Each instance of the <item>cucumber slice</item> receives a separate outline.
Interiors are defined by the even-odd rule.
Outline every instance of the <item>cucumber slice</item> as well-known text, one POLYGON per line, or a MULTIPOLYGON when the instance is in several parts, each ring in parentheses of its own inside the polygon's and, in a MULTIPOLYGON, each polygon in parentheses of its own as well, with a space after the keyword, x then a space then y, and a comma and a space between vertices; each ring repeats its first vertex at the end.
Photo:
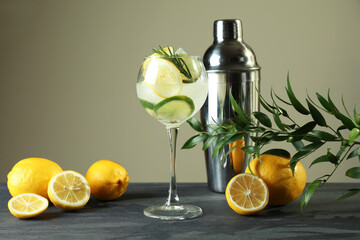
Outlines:
POLYGON ((144 108, 146 111, 147 112, 152 116, 156 118, 156 114, 154 110, 154 106, 156 106, 152 103, 142 99, 139 99, 139 100, 141 104, 144 108))
POLYGON ((153 110, 154 108, 154 104, 145 100, 141 99, 139 99, 139 100, 141 104, 145 109, 149 109, 153 110))
POLYGON ((181 122, 187 119, 193 113, 195 108, 194 103, 192 99, 186 96, 182 95, 175 95, 177 96, 170 97, 163 100, 156 105, 154 106, 154 110, 160 121, 161 120, 165 120, 172 123, 181 122))

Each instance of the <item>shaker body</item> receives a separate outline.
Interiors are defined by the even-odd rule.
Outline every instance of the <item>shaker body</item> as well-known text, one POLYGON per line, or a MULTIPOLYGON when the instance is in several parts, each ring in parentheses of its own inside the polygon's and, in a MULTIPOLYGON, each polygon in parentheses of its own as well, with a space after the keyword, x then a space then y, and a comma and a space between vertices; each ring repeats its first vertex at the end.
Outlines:
MULTIPOLYGON (((201 121, 207 132, 211 130, 206 128, 207 124, 221 123, 232 119, 234 116, 229 96, 231 87, 232 95, 244 112, 249 115, 253 112, 259 110, 259 102, 256 94, 259 89, 260 72, 258 71, 225 72, 213 71, 207 71, 208 77, 209 90, 207 99, 201 110, 201 121)), ((217 192, 224 192, 228 182, 232 177, 241 172, 244 172, 247 166, 246 161, 249 156, 246 152, 242 159, 234 158, 231 154, 226 157, 221 164, 222 157, 229 151, 229 145, 224 146, 214 158, 212 158, 215 145, 213 143, 209 148, 205 150, 205 158, 207 171, 208 185, 211 190, 217 192), (237 163, 234 161, 239 161, 243 159, 243 163, 237 163), (239 164, 243 166, 238 167, 239 164)), ((245 140, 245 145, 248 146, 252 144, 251 140, 248 136, 245 140)))
MULTIPOLYGON (((208 76, 208 96, 200 112, 201 122, 207 132, 211 130, 206 128, 208 124, 222 123, 233 119, 234 115, 230 99, 230 90, 235 100, 247 115, 259 110, 258 93, 260 90, 260 68, 257 64, 255 55, 250 47, 242 41, 241 23, 240 20, 219 20, 214 23, 214 42, 208 49, 205 54, 203 59, 208 76), (217 35, 221 35, 219 31, 220 26, 222 30, 236 31, 236 34, 226 34, 233 39, 219 39, 217 35)), ((225 192, 228 181, 235 175, 246 170, 249 155, 240 151, 245 155, 240 157, 229 154, 222 163, 223 156, 229 151, 229 146, 224 146, 214 158, 212 158, 214 150, 215 144, 212 144, 209 148, 204 151, 207 171, 208 185, 211 190, 217 192, 225 192), (240 160, 244 161, 239 164, 240 160)), ((244 139, 246 147, 252 144, 251 139, 248 137, 244 139)))

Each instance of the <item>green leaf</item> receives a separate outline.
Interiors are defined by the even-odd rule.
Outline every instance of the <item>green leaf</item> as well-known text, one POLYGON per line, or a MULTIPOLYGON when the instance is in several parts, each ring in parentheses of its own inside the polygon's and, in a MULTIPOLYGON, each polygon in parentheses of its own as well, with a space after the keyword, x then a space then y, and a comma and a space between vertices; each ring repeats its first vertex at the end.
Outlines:
POLYGON ((359 116, 356 110, 356 106, 354 106, 354 110, 353 113, 354 111, 354 116, 355 122, 359 125, 360 125, 360 121, 359 116))
POLYGON ((298 141, 296 141, 292 142, 292 144, 297 151, 300 151, 298 150, 304 147, 304 146, 303 142, 300 140, 298 141))
POLYGON ((306 115, 308 115, 310 112, 298 101, 293 92, 291 86, 289 78, 289 74, 288 72, 287 79, 287 88, 285 88, 290 101, 295 109, 300 113, 306 115))
POLYGON ((256 150, 254 146, 244 146, 246 147, 242 147, 242 150, 247 153, 250 154, 252 154, 256 152, 256 150))
POLYGON ((274 92, 272 88, 270 92, 272 93, 270 95, 273 101, 274 108, 278 109, 277 110, 277 113, 286 117, 290 117, 289 116, 286 110, 282 108, 277 104, 273 95, 274 95, 274 92))
POLYGON ((360 167, 354 167, 349 169, 348 169, 345 174, 347 176, 351 178, 360 179, 360 167))
POLYGON ((237 114, 241 120, 243 122, 247 124, 250 124, 250 120, 249 122, 247 115, 245 113, 238 104, 234 98, 232 94, 231 89, 230 90, 230 98, 231 104, 233 108, 233 109, 237 114))
POLYGON ((356 194, 360 193, 360 189, 348 189, 347 192, 344 193, 341 197, 336 200, 338 201, 343 200, 352 196, 356 194))
POLYGON ((310 112, 311 115, 314 120, 318 125, 322 126, 326 126, 326 122, 324 118, 321 113, 317 110, 315 106, 313 105, 306 99, 310 112))
POLYGON ((292 173, 294 177, 294 173, 297 162, 299 161, 306 156, 311 153, 310 151, 304 152, 306 151, 300 151, 302 152, 298 152, 291 158, 290 163, 290 168, 292 172, 292 173))
POLYGON ((336 155, 336 158, 339 159, 340 159, 342 154, 343 154, 347 147, 347 145, 342 145, 344 146, 341 146, 336 155))
POLYGON ((237 133, 234 135, 225 142, 225 145, 227 145, 231 143, 244 138, 245 134, 246 133, 237 133))
POLYGON ((344 101, 343 96, 343 94, 341 98, 343 107, 347 114, 350 119, 351 119, 351 117, 346 107, 344 101))
POLYGON ((338 163, 338 159, 335 155, 330 152, 330 149, 328 149, 327 154, 327 160, 332 163, 336 165, 338 163))
POLYGON ((263 154, 267 154, 274 155, 282 157, 289 158, 291 157, 290 153, 286 150, 282 149, 270 149, 264 152, 263 153, 263 154))
POLYGON ((307 90, 307 98, 313 105, 319 109, 321 109, 323 111, 328 112, 326 109, 321 106, 320 106, 314 102, 310 96, 309 95, 307 90))
POLYGON ((322 131, 316 130, 312 130, 312 133, 317 136, 321 138, 322 140, 327 141, 332 141, 337 139, 337 136, 335 136, 329 133, 322 131))
POLYGON ((225 134, 223 138, 222 139, 217 141, 213 150, 212 158, 214 158, 219 152, 226 144, 227 141, 232 137, 238 133, 234 132, 233 133, 229 133, 225 134))
POLYGON ((261 105, 269 112, 273 114, 275 113, 271 108, 271 106, 265 101, 261 95, 259 95, 259 100, 261 105))
POLYGON ((360 130, 358 128, 354 128, 350 131, 349 136, 349 145, 353 144, 356 139, 357 139, 360 134, 360 130))
POLYGON ((291 162, 297 162, 304 157, 310 153, 310 151, 303 151, 295 153, 291 160, 291 162))
POLYGON ((306 134, 308 135, 303 136, 303 137, 302 139, 309 142, 321 142, 321 139, 318 137, 314 135, 306 134))
POLYGON ((321 147, 324 143, 325 142, 314 142, 299 149, 298 151, 306 151, 304 152, 310 151, 314 151, 321 147))
POLYGON ((274 92, 274 94, 276 97, 278 99, 285 104, 291 106, 292 104, 288 102, 281 98, 274 92))
POLYGON ((288 138, 288 136, 275 136, 271 139, 274 141, 278 141, 281 142, 287 140, 288 138))
POLYGON ((355 149, 348 155, 347 159, 354 158, 352 157, 357 157, 359 154, 360 148, 359 147, 355 149))
POLYGON ((225 143, 227 140, 223 138, 224 139, 219 140, 219 138, 215 145, 213 151, 212 158, 216 158, 215 157, 223 147, 225 144, 225 143))
POLYGON ((352 120, 341 113, 336 109, 334 109, 334 113, 335 117, 341 121, 348 130, 352 130, 353 128, 357 128, 356 127, 352 120))
POLYGON ((330 89, 328 89, 328 100, 327 100, 330 107, 332 113, 335 113, 333 112, 338 111, 335 105, 331 99, 330 94, 330 89))
POLYGON ((291 135, 304 135, 311 131, 315 128, 316 124, 314 121, 310 121, 312 122, 309 122, 304 125, 293 132, 292 131, 291 135))
POLYGON ((204 134, 202 135, 196 135, 187 140, 182 147, 182 149, 188 149, 192 148, 198 144, 199 143, 205 140, 205 139, 209 136, 204 134))
POLYGON ((283 131, 285 131, 285 127, 281 121, 279 116, 276 112, 275 114, 274 112, 273 117, 275 123, 278 127, 280 129, 283 131))
POLYGON ((222 163, 225 159, 235 148, 239 146, 240 145, 236 145, 234 146, 226 152, 224 156, 221 158, 220 163, 222 163))
POLYGON ((204 131, 202 125, 196 118, 193 117, 187 120, 187 121, 189 124, 195 131, 202 132, 204 131))
POLYGON ((203 146, 202 150, 205 150, 211 146, 219 137, 219 135, 213 135, 209 137, 205 142, 203 146))
POLYGON ((327 111, 332 112, 332 110, 331 106, 325 98, 318 93, 316 93, 318 99, 320 103, 327 111))
POLYGON ((301 201, 301 209, 302 211, 304 207, 306 208, 312 196, 316 190, 320 185, 322 182, 321 180, 317 179, 316 180, 312 182, 312 183, 308 185, 304 192, 304 194, 301 201))
POLYGON ((261 112, 254 112, 252 113, 257 120, 262 124, 267 127, 271 128, 272 126, 272 125, 271 121, 267 115, 261 112))
POLYGON ((356 127, 354 123, 353 123, 351 119, 342 114, 336 107, 331 99, 330 94, 330 89, 328 92, 328 102, 330 106, 331 110, 335 117, 341 121, 348 130, 351 130, 356 127))
POLYGON ((323 155, 317 158, 310 164, 309 169, 312 165, 323 162, 328 162, 328 160, 327 155, 323 155))

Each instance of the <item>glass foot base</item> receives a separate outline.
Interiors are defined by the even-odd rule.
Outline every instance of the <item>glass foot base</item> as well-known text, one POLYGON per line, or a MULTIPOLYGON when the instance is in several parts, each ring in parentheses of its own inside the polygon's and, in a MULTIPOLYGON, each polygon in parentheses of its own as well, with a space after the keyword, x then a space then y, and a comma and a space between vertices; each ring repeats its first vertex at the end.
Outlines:
POLYGON ((171 206, 161 205, 157 205, 146 208, 144 211, 144 214, 149 217, 161 219, 166 220, 182 220, 195 218, 201 216, 203 213, 201 208, 196 206, 190 205, 175 205, 171 206))

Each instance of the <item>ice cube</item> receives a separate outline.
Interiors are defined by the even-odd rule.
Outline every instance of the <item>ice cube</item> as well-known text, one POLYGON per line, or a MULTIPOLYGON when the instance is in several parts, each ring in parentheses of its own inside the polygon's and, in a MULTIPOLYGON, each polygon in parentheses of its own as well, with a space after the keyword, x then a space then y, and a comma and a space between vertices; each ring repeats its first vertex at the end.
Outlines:
POLYGON ((183 55, 187 55, 187 53, 181 48, 180 48, 176 50, 175 54, 183 55))

